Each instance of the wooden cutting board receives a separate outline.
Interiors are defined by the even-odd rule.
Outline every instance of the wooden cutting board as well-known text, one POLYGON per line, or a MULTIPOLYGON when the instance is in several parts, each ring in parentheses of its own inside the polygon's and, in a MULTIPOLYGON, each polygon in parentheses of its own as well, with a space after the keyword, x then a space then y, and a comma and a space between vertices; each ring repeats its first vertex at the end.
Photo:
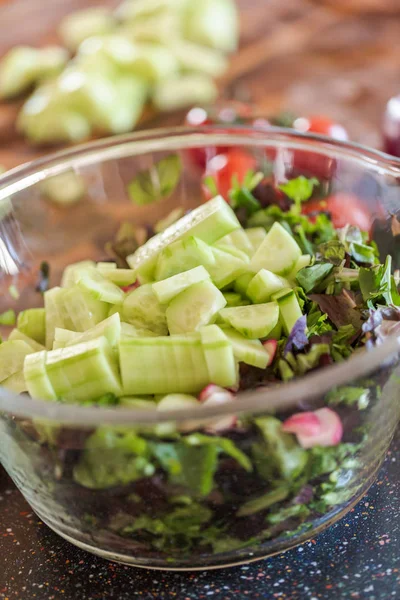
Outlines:
MULTIPOLYGON (((342 122, 356 141, 379 147, 381 120, 387 99, 400 91, 398 60, 400 53, 400 2, 396 0, 296 0, 238 0, 241 18, 241 43, 239 51, 232 60, 230 70, 220 83, 221 97, 243 96, 255 102, 259 112, 267 115, 285 109, 301 114, 326 114, 342 122)), ((95 0, 0 0, 0 55, 17 43, 40 45, 57 40, 56 27, 62 16, 72 10, 100 3, 95 0)), ((16 133, 14 123, 20 102, 0 105, 0 163, 9 168, 53 151, 55 148, 34 148, 16 133)), ((157 116, 149 109, 140 124, 140 128, 182 124, 183 112, 157 116)))

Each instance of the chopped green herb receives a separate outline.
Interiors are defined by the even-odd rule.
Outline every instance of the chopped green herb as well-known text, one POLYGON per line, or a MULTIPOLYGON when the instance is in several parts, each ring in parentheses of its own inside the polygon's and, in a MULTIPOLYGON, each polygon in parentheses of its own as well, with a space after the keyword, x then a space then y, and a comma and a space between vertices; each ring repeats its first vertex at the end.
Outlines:
POLYGON ((292 208, 293 212, 300 212, 301 208, 301 203, 307 201, 312 195, 315 186, 319 186, 319 181, 315 178, 307 178, 302 175, 298 177, 278 186, 278 188, 284 192, 290 199, 294 201, 294 205, 292 208))
POLYGON ((128 184, 127 188, 128 194, 132 202, 138 205, 146 205, 155 202, 157 202, 171 194, 179 183, 182 167, 181 160, 178 154, 171 154, 152 165, 149 169, 142 171, 128 184))
POLYGON ((15 325, 16 321, 16 315, 14 309, 10 309, 0 314, 0 325, 7 326, 11 326, 15 325))

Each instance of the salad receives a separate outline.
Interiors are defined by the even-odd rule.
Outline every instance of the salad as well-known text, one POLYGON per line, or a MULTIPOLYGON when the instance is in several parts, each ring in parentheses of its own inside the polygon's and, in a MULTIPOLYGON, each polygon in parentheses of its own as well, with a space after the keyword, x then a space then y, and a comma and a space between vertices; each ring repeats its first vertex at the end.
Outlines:
MULTIPOLYGON (((180 423, 165 421, 154 426, 106 427, 78 432, 44 422, 13 422, 28 447, 37 448, 33 469, 45 469, 50 493, 91 536, 102 535, 114 549, 134 543, 139 555, 175 563, 204 554, 216 554, 257 547, 268 540, 306 530, 312 522, 352 499, 363 480, 353 476, 360 468, 357 454, 370 433, 363 415, 378 397, 390 371, 390 365, 365 387, 350 386, 335 388, 315 408, 275 414, 233 415, 202 419, 201 406, 228 404, 244 390, 280 385, 373 347, 400 327, 399 272, 394 271, 390 255, 381 264, 376 243, 354 223, 336 228, 321 198, 321 182, 300 176, 275 186, 260 173, 249 170, 240 180, 232 181, 228 203, 218 194, 184 216, 177 210, 155 228, 159 231, 137 246, 110 241, 116 261, 82 261, 66 267, 60 286, 48 288, 48 271, 43 266, 39 284, 45 306, 21 311, 7 340, 0 343, 0 385, 17 393, 53 402, 159 411, 196 408, 199 417, 180 423)), ((16 317, 11 309, 0 316, 0 324, 12 326, 16 317)), ((216 180, 207 176, 204 182, 210 196, 216 191, 216 180)))

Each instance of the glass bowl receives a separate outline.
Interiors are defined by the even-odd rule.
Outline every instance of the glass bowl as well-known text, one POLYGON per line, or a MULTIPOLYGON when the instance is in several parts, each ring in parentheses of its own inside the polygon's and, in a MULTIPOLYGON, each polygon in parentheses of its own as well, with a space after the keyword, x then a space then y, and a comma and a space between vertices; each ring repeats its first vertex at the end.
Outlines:
MULTIPOLYGON (((146 409, 104 408, 38 401, 0 388, 0 461, 39 517, 60 535, 80 547, 111 560, 140 567, 175 570, 225 567, 263 558, 305 541, 340 518, 358 501, 372 483, 387 450, 399 418, 399 340, 390 336, 382 345, 288 383, 246 391, 230 404, 164 412, 146 409), (289 433, 275 444, 263 437, 263 429, 292 414, 330 404, 332 392, 339 398, 353 387, 353 404, 339 403, 336 407, 344 427, 343 445, 332 449, 299 451, 289 433), (210 431, 210 423, 238 419, 239 427, 210 431)), ((252 157, 258 167, 279 183, 300 173, 319 178, 321 192, 357 195, 368 213, 375 238, 383 255, 390 252, 398 263, 398 237, 392 234, 391 219, 400 207, 400 163, 383 154, 359 146, 281 130, 259 131, 247 128, 208 128, 160 130, 100 141, 60 153, 10 171, 0 179, 0 312, 42 306, 42 295, 36 291, 40 266, 46 260, 50 265, 50 286, 59 284, 62 271, 69 263, 85 259, 105 260, 120 225, 127 222, 147 229, 179 206, 185 211, 204 202, 203 171, 197 158, 214 156, 217 147, 238 148, 252 157), (147 203, 133 203, 127 190, 130 182, 139 174, 172 154, 180 172, 174 172, 162 199, 147 203), (54 189, 66 199, 77 184, 83 189, 80 200, 66 205, 54 201, 54 189)))

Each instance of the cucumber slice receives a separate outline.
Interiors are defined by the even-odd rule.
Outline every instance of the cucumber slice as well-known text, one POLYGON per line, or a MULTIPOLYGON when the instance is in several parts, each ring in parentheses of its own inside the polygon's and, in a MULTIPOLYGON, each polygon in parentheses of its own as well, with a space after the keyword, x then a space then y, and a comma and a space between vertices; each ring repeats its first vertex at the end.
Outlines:
POLYGON ((106 338, 102 337, 87 342, 48 352, 46 359, 46 372, 58 398, 68 401, 84 401, 93 400, 107 393, 112 393, 117 396, 121 395, 121 388, 115 356, 106 338))
POLYGON ((179 240, 173 243, 162 251, 158 257, 155 278, 158 281, 163 280, 175 275, 192 269, 202 265, 206 267, 215 264, 215 259, 211 247, 198 238, 192 237, 183 240, 179 240))
POLYGON ((23 368, 3 381, 1 382, 1 386, 17 394, 21 394, 27 391, 27 387, 23 372, 23 368))
POLYGON ((121 325, 121 338, 144 337, 157 337, 158 334, 148 329, 138 328, 131 324, 122 322, 121 325))
POLYGON ((104 272, 109 270, 113 270, 117 269, 117 263, 113 262, 97 262, 96 266, 99 271, 103 274, 104 272))
POLYGON ((12 341, 7 341, 1 344, 0 345, 0 383, 19 371, 23 368, 24 362, 26 356, 33 353, 32 348, 26 342, 19 340, 12 341))
POLYGON ((215 264, 207 267, 209 273, 214 284, 220 289, 230 284, 247 270, 247 266, 245 262, 235 257, 231 254, 215 247, 211 249, 215 258, 215 264))
POLYGON ((152 399, 146 399, 143 397, 130 396, 120 397, 119 407, 124 408, 129 408, 141 410, 157 410, 157 403, 152 399))
POLYGON ((232 345, 223 331, 216 325, 210 325, 200 329, 200 334, 205 354, 206 361, 209 373, 210 381, 215 384, 224 387, 234 386, 238 383, 236 365, 232 345))
MULTIPOLYGON (((85 267, 81 269, 77 267, 75 271, 76 282, 79 286, 91 294, 94 299, 113 304, 119 305, 123 303, 125 296, 124 292, 116 285, 110 281, 104 276, 94 267, 85 267)), ((128 271, 129 273, 133 273, 132 271, 128 271)))
POLYGON ((275 222, 256 252, 250 262, 251 268, 257 272, 263 268, 269 270, 278 275, 286 275, 292 271, 297 261, 301 255, 301 249, 291 235, 277 222, 275 222))
POLYGON ((230 327, 222 325, 221 328, 224 333, 232 345, 234 357, 235 357, 237 361, 245 363, 252 366, 264 369, 268 366, 271 357, 262 344, 259 339, 248 339, 243 336, 234 329, 230 327))
POLYGON ((184 214, 184 209, 181 207, 177 207, 170 212, 165 218, 159 220, 154 226, 154 230, 156 233, 160 233, 178 221, 184 214))
POLYGON ((56 394, 51 384, 46 371, 46 363, 47 351, 42 351, 40 352, 28 355, 25 359, 23 371, 28 392, 32 398, 47 400, 57 400, 56 394))
POLYGON ((285 288, 272 296, 272 298, 278 303, 280 314, 280 318, 285 334, 289 335, 294 325, 299 318, 302 317, 302 312, 295 293, 291 288, 285 288))
POLYGON ((271 331, 264 339, 267 340, 280 340, 280 339, 282 335, 282 327, 281 320, 279 319, 276 325, 271 331))
POLYGON ((33 352, 37 352, 45 349, 44 345, 40 344, 17 329, 14 329, 10 334, 8 338, 8 341, 19 340, 21 340, 27 343, 31 348, 33 352))
POLYGON ((247 338, 253 339, 266 337, 277 324, 279 316, 279 309, 276 302, 270 302, 270 303, 237 307, 225 308, 220 311, 221 317, 235 329, 247 338))
POLYGON ((251 299, 253 303, 258 304, 266 302, 270 299, 273 294, 280 290, 290 286, 289 282, 285 279, 265 269, 261 269, 252 279, 249 284, 246 291, 246 295, 251 299))
POLYGON ((124 395, 139 394, 199 393, 203 387, 209 383, 209 375, 204 351, 199 334, 188 334, 177 336, 166 336, 155 338, 141 338, 121 339, 120 346, 120 361, 124 395))
POLYGON ((68 265, 64 270, 61 282, 61 287, 65 288, 66 287, 71 287, 77 283, 77 276, 76 272, 78 269, 81 270, 87 267, 95 267, 96 265, 94 261, 89 260, 86 260, 68 265))
POLYGON ((122 320, 131 324, 140 329, 149 329, 159 335, 167 335, 168 331, 165 310, 158 300, 156 295, 153 290, 151 284, 144 284, 126 295, 122 308, 122 320))
POLYGON ((75 329, 75 327, 66 308, 65 300, 68 290, 64 288, 55 287, 44 292, 45 319, 46 339, 46 348, 52 348, 54 339, 55 328, 57 327, 69 329, 75 329))
MULTIPOLYGON (((217 247, 228 245, 233 247, 241 251, 249 257, 251 257, 254 253, 253 247, 249 239, 246 231, 240 228, 225 236, 218 241, 215 245, 217 247)), ((224 250, 224 247, 221 248, 224 250)))
POLYGON ((204 281, 193 285, 188 288, 175 297, 170 303, 166 311, 166 316, 168 328, 171 335, 191 332, 211 323, 215 320, 218 312, 226 305, 226 301, 223 295, 211 281, 204 281))
POLYGON ((56 328, 55 330, 53 346, 53 350, 60 348, 64 348, 67 344, 71 342, 71 343, 81 335, 80 333, 65 329, 61 328, 56 328))
POLYGON ((220 195, 196 208, 159 234, 150 239, 133 254, 127 257, 128 265, 137 272, 140 283, 151 281, 159 253, 176 240, 194 236, 208 244, 212 244, 225 235, 240 227, 240 224, 231 208, 220 195))
POLYGON ((169 394, 163 397, 156 405, 157 410, 162 411, 178 410, 189 409, 195 407, 199 407, 200 403, 198 399, 192 395, 186 394, 169 394))
POLYGON ((109 310, 109 304, 95 299, 87 290, 77 285, 75 285, 65 290, 62 299, 64 307, 64 311, 68 314, 69 319, 67 324, 61 325, 61 327, 79 332, 86 331, 107 318, 109 310))
POLYGON ((135 272, 130 269, 109 269, 100 271, 103 277, 108 281, 117 286, 123 286, 121 287, 129 286, 136 282, 136 276, 135 272))
POLYGON ((215 246, 215 248, 217 248, 241 260, 247 265, 250 261, 249 256, 244 252, 238 248, 228 244, 224 244, 217 242, 215 246))
POLYGON ((226 305, 227 307, 234 306, 239 306, 248 305, 249 303, 248 301, 244 300, 240 294, 239 293, 231 292, 224 292, 223 295, 225 299, 227 304, 226 305))
POLYGON ((309 254, 305 254, 300 256, 291 272, 288 276, 289 280, 294 280, 297 274, 301 269, 306 267, 310 265, 311 261, 311 257, 309 254))
POLYGON ((246 294, 248 286, 250 282, 253 278, 255 274, 256 273, 250 272, 245 272, 236 279, 233 286, 235 291, 245 297, 247 297, 246 294))
POLYGON ((199 266, 189 270, 153 284, 153 290, 156 295, 159 302, 163 304, 169 302, 177 295, 192 285, 206 280, 210 278, 208 271, 203 266, 199 266))
POLYGON ((33 309, 28 309, 19 313, 17 321, 17 327, 20 332, 33 339, 40 344, 44 345, 46 340, 45 337, 45 308, 35 308, 33 309))
POLYGON ((264 240, 267 234, 265 229, 262 227, 253 227, 244 230, 250 243, 252 247, 252 255, 257 251, 261 244, 264 240))
MULTIPOLYGON (((82 333, 68 332, 66 337, 65 334, 65 330, 61 330, 61 336, 65 338, 69 335, 69 339, 65 339, 64 346, 57 346, 60 347, 67 347, 76 344, 91 341, 89 340, 97 339, 104 336, 108 341, 112 348, 116 348, 118 346, 121 335, 121 325, 119 313, 116 313, 109 317, 92 328, 82 333)), ((56 329, 55 336, 55 341, 60 342, 60 329, 56 329)))

